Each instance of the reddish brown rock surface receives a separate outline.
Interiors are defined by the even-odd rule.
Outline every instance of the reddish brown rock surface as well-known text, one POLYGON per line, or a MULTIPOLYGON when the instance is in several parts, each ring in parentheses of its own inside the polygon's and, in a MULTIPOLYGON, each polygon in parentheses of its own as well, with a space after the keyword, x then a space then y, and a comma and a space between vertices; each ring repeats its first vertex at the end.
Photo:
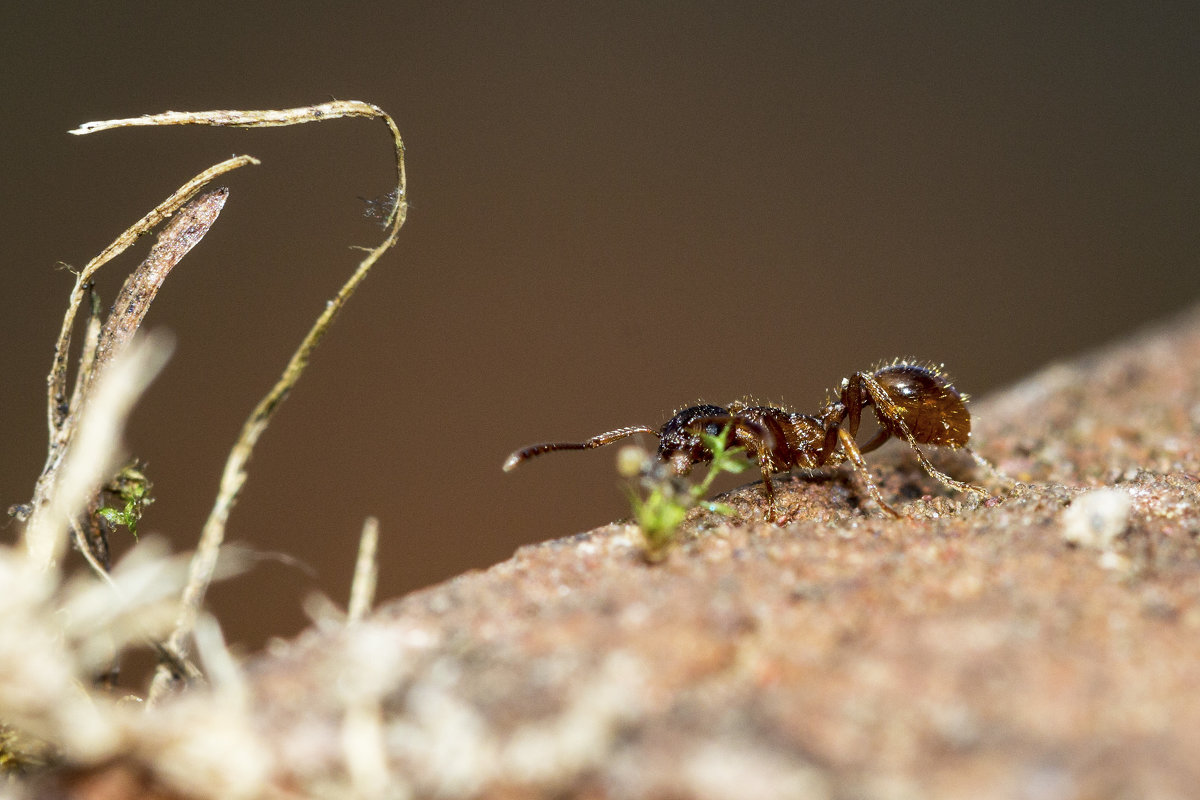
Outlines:
MULTIPOLYGON (((763 523, 758 488, 744 488, 729 498, 744 517, 694 519, 687 540, 658 565, 643 561, 636 528, 620 524, 522 549, 503 563, 389 603, 358 628, 314 630, 251 665, 251 707, 273 757, 273 786, 300 794, 370 784, 371 758, 387 774, 385 796, 525 798, 1058 798, 1195 797, 1200 782, 1200 313, 1070 364, 1052 366, 1003 393, 974 404, 976 448, 1019 483, 986 503, 948 493, 920 470, 906 448, 893 444, 870 458, 884 491, 909 517, 895 522, 860 504, 857 480, 844 467, 819 480, 785 479, 778 484, 790 521, 782 527, 763 523), (346 768, 348 708, 367 709, 367 766, 346 768), (1125 494, 1084 494, 1102 486, 1125 494)), ((937 460, 954 475, 971 474, 971 461, 948 453, 937 460)))

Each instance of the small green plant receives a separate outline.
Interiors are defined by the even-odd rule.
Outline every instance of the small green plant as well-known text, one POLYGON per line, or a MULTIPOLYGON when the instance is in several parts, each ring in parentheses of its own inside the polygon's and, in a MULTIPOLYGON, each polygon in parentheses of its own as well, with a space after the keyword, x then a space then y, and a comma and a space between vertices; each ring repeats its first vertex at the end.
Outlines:
POLYGON ((669 465, 636 448, 627 448, 622 452, 620 472, 630 477, 638 476, 637 486, 646 493, 644 497, 636 490, 631 491, 631 502, 634 515, 645 540, 647 558, 659 560, 675 540, 675 534, 691 508, 699 506, 716 513, 730 515, 734 511, 728 504, 704 500, 717 476, 724 472, 739 474, 749 465, 743 458, 745 448, 728 446, 729 430, 727 426, 718 436, 700 433, 700 438, 713 455, 705 478, 694 486, 680 476, 673 474, 669 465))
POLYGON ((136 539, 138 523, 144 513, 145 508, 155 501, 151 494, 152 484, 143 471, 144 465, 136 460, 125 467, 104 487, 104 491, 113 496, 119 504, 123 504, 121 508, 105 507, 98 509, 96 513, 114 527, 125 526, 136 539))

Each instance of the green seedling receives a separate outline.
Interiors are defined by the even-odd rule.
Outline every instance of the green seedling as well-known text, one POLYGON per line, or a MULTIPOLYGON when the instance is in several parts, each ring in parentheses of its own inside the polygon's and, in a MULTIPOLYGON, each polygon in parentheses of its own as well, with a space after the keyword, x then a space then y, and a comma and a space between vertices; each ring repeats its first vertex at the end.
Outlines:
POLYGON ((704 480, 692 485, 682 477, 671 473, 669 466, 648 456, 641 459, 635 473, 642 475, 638 483, 645 492, 644 498, 636 491, 630 491, 633 513, 645 540, 647 557, 652 560, 659 560, 675 540, 676 533, 691 508, 699 506, 712 512, 728 515, 735 511, 727 504, 704 500, 717 476, 724 472, 734 474, 741 473, 749 464, 743 459, 745 448, 728 446, 730 431, 727 426, 719 435, 699 434, 704 444, 713 454, 704 480))

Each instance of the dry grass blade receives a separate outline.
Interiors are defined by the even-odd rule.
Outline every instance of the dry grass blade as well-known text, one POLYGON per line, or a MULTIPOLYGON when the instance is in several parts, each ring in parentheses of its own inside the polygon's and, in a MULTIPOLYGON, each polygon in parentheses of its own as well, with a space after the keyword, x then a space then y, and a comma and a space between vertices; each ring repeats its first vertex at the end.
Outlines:
MULTIPOLYGON (((173 112, 127 119, 85 123, 72 133, 83 134, 129 126, 186 125, 249 127, 272 127, 302 124, 346 117, 378 119, 386 124, 393 141, 396 175, 395 204, 390 213, 385 238, 378 246, 367 250, 366 255, 316 320, 289 361, 279 379, 246 420, 226 462, 217 496, 200 538, 183 598, 183 609, 175 629, 165 645, 169 651, 180 656, 186 653, 185 640, 193 629, 215 569, 227 522, 247 477, 246 467, 255 445, 278 407, 294 387, 315 349, 338 314, 380 257, 394 245, 406 217, 407 203, 403 142, 394 121, 379 107, 359 101, 337 101, 305 107, 281 110, 173 112)), ((151 687, 151 702, 160 696, 172 685, 169 670, 160 668, 151 687)))
POLYGON ((374 597, 377 581, 377 549, 379 529, 378 518, 370 517, 365 520, 361 534, 359 550, 352 583, 347 617, 349 622, 354 623, 364 618, 370 610, 374 597))
POLYGON ((182 112, 172 111, 132 118, 88 122, 69 132, 80 135, 124 127, 184 125, 255 128, 288 126, 341 118, 374 118, 385 122, 392 134, 396 155, 398 199, 390 213, 387 222, 396 232, 402 222, 406 206, 404 192, 405 186, 403 142, 392 118, 378 106, 360 101, 333 101, 326 103, 280 110, 213 110, 197 112, 182 112))
POLYGON ((66 395, 66 375, 71 336, 76 314, 90 285, 92 276, 103 265, 121 253, 141 237, 172 215, 215 177, 245 165, 261 163, 256 159, 244 155, 231 158, 214 165, 195 176, 119 236, 78 273, 55 349, 55 355, 48 381, 48 419, 52 449, 63 444, 63 429, 69 407, 66 395))
MULTIPOLYGON (((90 301, 90 307, 88 320, 84 334, 84 340, 78 368, 78 385, 82 387, 83 377, 91 374, 94 368, 96 355, 99 349, 103 324, 101 298, 93 287, 88 289, 90 301)), ((83 392, 81 388, 73 393, 67 411, 66 419, 76 415, 83 397, 83 392)))
POLYGON ((114 355, 125 347, 138 329, 168 274, 207 233, 218 217, 228 197, 228 189, 222 188, 205 194, 188 204, 165 226, 147 257, 127 279, 114 302, 111 313, 102 328, 94 358, 94 367, 87 377, 89 381, 109 363, 114 355))
MULTIPOLYGON (((50 374, 51 430, 47 462, 35 486, 31 524, 27 535, 44 544, 30 550, 44 558, 57 558, 60 552, 58 544, 67 521, 55 517, 64 511, 60 475, 82 414, 86 416, 95 385, 103 378, 113 361, 128 348, 164 280, 174 266, 203 238, 220 213, 228 194, 227 190, 220 188, 188 203, 161 232, 149 255, 128 278, 106 322, 101 327, 95 294, 73 396, 68 403, 64 394, 66 350, 69 346, 70 328, 86 287, 84 283, 103 261, 96 259, 78 278, 50 374)), ((93 508, 98 486, 105 476, 97 474, 95 485, 90 489, 91 499, 74 513, 93 508)), ((151 218, 161 221, 160 206, 137 225, 151 218)), ((178 207, 169 200, 166 205, 173 213, 178 207)), ((215 173, 211 169, 204 173, 210 177, 215 173)), ((114 243, 105 252, 114 252, 114 243)))

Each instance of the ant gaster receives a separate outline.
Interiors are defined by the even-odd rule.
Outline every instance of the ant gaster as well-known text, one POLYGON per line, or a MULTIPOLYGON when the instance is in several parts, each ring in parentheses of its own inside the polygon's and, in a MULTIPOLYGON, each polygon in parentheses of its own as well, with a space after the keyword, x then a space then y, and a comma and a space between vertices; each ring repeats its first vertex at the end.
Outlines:
POLYGON ((539 443, 514 452, 503 465, 508 472, 524 461, 550 451, 600 448, 640 432, 659 437, 658 459, 671 465, 675 473, 685 476, 694 464, 710 462, 713 455, 697 434, 719 435, 727 426, 730 431, 730 445, 743 447, 749 457, 758 460, 771 517, 775 508, 771 475, 795 468, 812 469, 849 460, 864 482, 870 496, 884 512, 896 518, 901 515, 886 502, 870 474, 862 454, 874 450, 893 437, 908 442, 924 470, 948 488, 989 496, 984 488, 954 479, 935 468, 918 445, 932 445, 965 450, 984 466, 988 463, 967 448, 971 420, 964 399, 938 367, 899 360, 867 372, 858 372, 841 382, 837 399, 827 403, 816 415, 799 414, 785 409, 739 401, 726 407, 704 404, 681 409, 657 431, 645 426, 631 426, 603 433, 579 443, 539 443), (861 447, 855 440, 865 408, 873 409, 881 430, 861 447))

